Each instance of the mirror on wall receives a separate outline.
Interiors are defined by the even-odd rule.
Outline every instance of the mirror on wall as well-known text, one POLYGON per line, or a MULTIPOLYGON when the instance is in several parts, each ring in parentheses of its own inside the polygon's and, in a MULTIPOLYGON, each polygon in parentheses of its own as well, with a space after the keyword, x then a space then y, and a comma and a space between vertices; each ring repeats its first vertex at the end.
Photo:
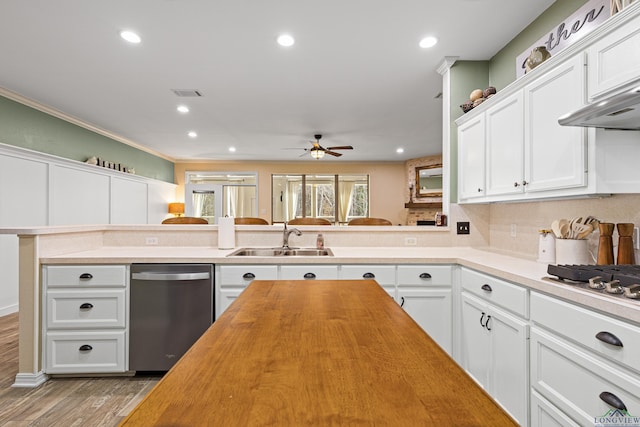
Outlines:
POLYGON ((428 197, 442 197, 443 189, 443 169, 442 164, 437 164, 433 165, 416 167, 415 170, 416 181, 415 190, 417 198, 428 197))

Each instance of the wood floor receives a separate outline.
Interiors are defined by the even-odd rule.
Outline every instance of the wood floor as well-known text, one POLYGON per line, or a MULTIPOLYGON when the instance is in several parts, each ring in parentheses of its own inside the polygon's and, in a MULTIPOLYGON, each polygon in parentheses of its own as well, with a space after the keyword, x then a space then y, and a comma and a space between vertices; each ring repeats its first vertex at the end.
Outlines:
POLYGON ((78 378, 54 378, 37 388, 11 388, 18 370, 18 313, 0 317, 0 427, 25 426, 67 427, 76 426, 88 427, 97 426, 116 426, 158 381, 159 377, 78 378))

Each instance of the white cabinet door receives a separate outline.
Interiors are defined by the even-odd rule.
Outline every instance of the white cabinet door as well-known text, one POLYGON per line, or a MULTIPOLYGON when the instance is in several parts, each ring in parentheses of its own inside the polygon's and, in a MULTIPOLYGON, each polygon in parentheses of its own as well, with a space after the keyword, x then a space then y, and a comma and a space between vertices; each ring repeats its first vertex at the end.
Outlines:
POLYGON ((223 288, 219 290, 217 305, 218 311, 216 314, 216 319, 225 311, 246 288, 247 287, 231 287, 227 288, 223 288))
POLYGON ((493 398, 500 403, 521 426, 527 425, 529 379, 528 372, 529 367, 528 344, 528 327, 527 323, 494 307, 490 307, 486 328, 490 333, 490 357, 491 365, 489 371, 490 392, 493 398))
POLYGON ((640 28, 640 17, 637 16, 631 20, 621 25, 609 34, 594 43, 587 49, 588 67, 588 79, 589 99, 593 100, 617 89, 637 84, 640 73, 640 28))
POLYGON ((452 296, 451 289, 426 289, 406 288, 398 287, 398 299, 399 303, 403 308, 429 336, 444 349, 447 353, 451 354, 452 340, 452 296))
POLYGON ((524 175, 524 139, 523 124, 524 120, 523 91, 518 91, 486 111, 486 195, 501 195, 522 193, 524 187, 523 183, 524 175))
POLYGON ((579 54, 555 68, 525 87, 524 92, 524 103, 525 119, 524 123, 525 159, 525 191, 531 192, 583 187, 587 185, 586 174, 586 128, 558 125, 558 117, 581 107, 585 104, 586 87, 583 55, 579 54))
POLYGON ((462 292, 461 357, 462 367, 522 426, 528 425, 529 390, 528 379, 528 327, 527 323, 481 300, 466 292, 462 292))
POLYGON ((461 301, 462 305, 461 316, 462 314, 461 329, 461 361, 462 366, 483 388, 487 389, 488 385, 490 360, 489 332, 484 326, 487 319, 488 305, 480 300, 475 298, 463 291, 461 301))
POLYGON ((462 200, 481 197, 485 195, 485 116, 482 114, 477 117, 465 123, 458 128, 458 171, 459 183, 458 181, 459 192, 458 197, 462 200))

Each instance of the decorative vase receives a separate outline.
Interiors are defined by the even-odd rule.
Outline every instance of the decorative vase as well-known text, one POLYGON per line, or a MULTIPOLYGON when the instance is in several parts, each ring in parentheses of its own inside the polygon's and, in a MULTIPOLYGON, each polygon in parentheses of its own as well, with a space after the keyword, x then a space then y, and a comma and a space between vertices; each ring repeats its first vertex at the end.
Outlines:
POLYGON ((538 46, 533 49, 530 55, 525 62, 525 73, 530 71, 551 57, 550 53, 545 46, 538 46))

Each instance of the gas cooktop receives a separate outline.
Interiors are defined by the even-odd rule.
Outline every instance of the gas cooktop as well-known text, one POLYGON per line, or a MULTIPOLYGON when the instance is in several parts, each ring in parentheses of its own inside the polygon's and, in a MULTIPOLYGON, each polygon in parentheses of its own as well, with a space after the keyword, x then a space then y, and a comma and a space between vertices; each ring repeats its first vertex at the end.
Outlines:
POLYGON ((623 297, 640 300, 640 265, 560 265, 550 264, 547 269, 547 273, 558 278, 548 278, 553 281, 576 286, 609 295, 623 297))

